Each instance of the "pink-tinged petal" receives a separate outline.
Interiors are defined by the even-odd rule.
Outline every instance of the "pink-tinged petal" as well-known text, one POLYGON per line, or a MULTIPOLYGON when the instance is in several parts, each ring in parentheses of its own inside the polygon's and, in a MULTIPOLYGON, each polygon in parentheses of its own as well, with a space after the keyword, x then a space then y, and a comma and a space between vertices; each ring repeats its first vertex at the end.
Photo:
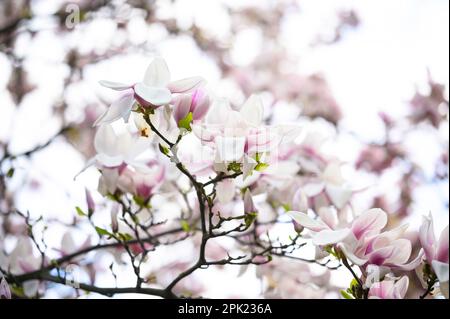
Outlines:
POLYGON ((97 162, 101 164, 102 166, 112 168, 120 166, 122 163, 123 165, 123 156, 117 155, 119 156, 111 156, 103 154, 97 154, 95 158, 97 162))
POLYGON ((99 81, 99 85, 100 84, 105 87, 115 90, 120 91, 128 89, 132 88, 131 87, 131 85, 129 85, 117 82, 109 81, 101 80, 103 81, 99 81))
POLYGON ((387 263, 395 265, 399 265, 407 263, 411 255, 412 250, 412 246, 411 242, 407 239, 398 239, 390 243, 390 246, 394 247, 394 250, 391 257, 390 256, 386 262, 387 263))
MULTIPOLYGON (((148 86, 143 83, 137 83, 134 87, 135 92, 138 99, 139 97, 139 102, 146 102, 154 106, 159 106, 167 104, 171 101, 172 97, 170 92, 167 88, 159 87, 154 87, 148 86)), ((142 106, 148 106, 147 104, 142 106)))
POLYGON ((171 82, 168 85, 169 90, 173 93, 186 93, 191 91, 204 85, 205 84, 205 80, 201 77, 191 77, 187 78, 171 82))
POLYGON ((353 192, 349 189, 346 187, 342 186, 338 186, 330 184, 326 184, 326 191, 333 204, 339 209, 341 209, 347 204, 351 197, 353 192))
POLYGON ((434 233, 433 220, 431 214, 427 217, 423 215, 423 221, 421 226, 419 230, 419 239, 422 246, 425 252, 426 258, 430 263, 435 257, 435 245, 436 241, 434 233))
POLYGON ((252 94, 247 100, 241 108, 240 111, 241 116, 251 125, 257 127, 262 124, 263 119, 264 111, 263 103, 261 97, 258 95, 252 94))
POLYGON ((253 213, 257 212, 257 210, 255 206, 253 201, 252 196, 249 189, 247 189, 244 195, 244 212, 247 213, 253 213))
POLYGON ((437 247, 436 256, 436 260, 437 260, 444 263, 449 263, 449 226, 447 226, 441 233, 437 247))
POLYGON ((354 234, 357 239, 362 238, 365 234, 374 232, 378 232, 386 226, 387 222, 387 214, 383 210, 378 208, 374 208, 367 211, 363 213, 357 218, 353 222, 351 227, 354 234))
POLYGON ((243 137, 228 137, 218 136, 215 140, 217 150, 220 161, 225 162, 229 162, 238 161, 244 156, 245 138, 243 137))
POLYGON ((121 118, 126 122, 128 122, 134 102, 135 102, 132 91, 130 93, 123 96, 111 104, 111 106, 95 121, 94 126, 99 126, 100 124, 109 123, 113 122, 121 118))
POLYGON ((387 246, 376 250, 369 254, 369 261, 367 261, 371 264, 378 265, 383 265, 387 259, 391 257, 395 250, 395 247, 391 246, 387 246))
POLYGON ((93 215, 92 214, 95 210, 95 203, 90 192, 87 188, 85 188, 85 192, 87 208, 88 208, 89 215, 93 215))
POLYGON ((416 258, 410 262, 406 264, 400 265, 390 265, 393 267, 402 270, 406 271, 410 271, 415 269, 421 264, 423 259, 424 251, 425 250, 421 249, 418 254, 416 258))
POLYGON ((193 120, 198 121, 204 118, 208 112, 209 111, 210 103, 210 99, 208 95, 202 90, 198 89, 196 90, 195 90, 192 96, 192 101, 191 110, 193 113, 193 120))
POLYGON ((215 99, 211 106, 211 108, 207 115, 206 120, 207 123, 212 126, 216 125, 222 127, 224 123, 228 122, 228 118, 233 111, 228 100, 224 99, 215 99))
POLYGON ((226 179, 216 184, 216 190, 218 199, 220 203, 225 204, 230 202, 234 197, 236 188, 233 180, 231 179, 226 179))
POLYGON ((368 259, 364 258, 361 258, 355 255, 354 252, 349 249, 346 244, 342 244, 338 246, 342 251, 346 257, 348 259, 355 264, 359 266, 362 266, 367 263, 368 259))
POLYGON ((405 296, 407 292, 409 284, 409 278, 406 276, 404 276, 401 278, 395 283, 394 288, 393 295, 394 299, 403 299, 405 296))
POLYGON ((392 294, 394 287, 394 281, 392 280, 383 280, 385 281, 375 283, 372 285, 369 291, 369 298, 389 299, 393 299, 392 294))
POLYGON ((314 241, 312 241, 314 245, 324 246, 332 244, 335 244, 343 241, 351 234, 351 230, 346 228, 345 229, 333 230, 328 230, 330 229, 323 230, 314 235, 313 240, 314 241))
POLYGON ((7 298, 5 299, 10 299, 12 298, 11 293, 11 291, 8 284, 4 278, 3 277, 0 281, 0 299, 7 298))
POLYGON ((292 209, 296 211, 300 211, 305 212, 308 210, 308 199, 304 191, 300 188, 299 188, 294 195, 292 202, 292 209))
POLYGON ((180 120, 184 119, 188 114, 190 112, 192 97, 189 95, 185 94, 177 96, 174 100, 174 111, 173 115, 176 122, 178 124, 180 120))
POLYGON ((310 230, 317 232, 329 229, 329 227, 320 220, 313 219, 306 214, 301 212, 295 211, 288 211, 287 214, 296 222, 302 226, 310 230))
POLYGON ((334 229, 337 227, 338 221, 339 223, 336 209, 332 206, 328 207, 321 207, 319 210, 318 214, 321 219, 329 228, 334 229))
POLYGON ((303 190, 308 197, 312 197, 317 195, 321 193, 324 189, 325 187, 325 183, 321 182, 312 182, 303 186, 303 190))
POLYGON ((170 73, 167 65, 164 59, 160 57, 155 57, 148 67, 145 74, 143 82, 146 86, 153 87, 158 87, 160 88, 165 87, 169 84, 170 78, 170 73))

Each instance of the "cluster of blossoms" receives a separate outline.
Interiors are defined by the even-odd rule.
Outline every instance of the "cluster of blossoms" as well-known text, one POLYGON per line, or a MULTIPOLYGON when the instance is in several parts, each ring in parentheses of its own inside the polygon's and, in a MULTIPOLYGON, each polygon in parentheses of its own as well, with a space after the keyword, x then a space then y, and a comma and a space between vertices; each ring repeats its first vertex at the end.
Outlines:
MULTIPOLYGON (((103 194, 131 193, 146 204, 156 191, 168 179, 167 170, 172 169, 162 162, 158 154, 151 154, 151 159, 142 155, 148 150, 156 133, 161 152, 165 155, 170 153, 172 162, 192 170, 197 175, 210 180, 215 176, 225 176, 230 177, 219 181, 214 186, 218 199, 212 203, 214 211, 223 213, 231 209, 226 206, 236 198, 237 188, 246 189, 244 199, 245 213, 258 211, 253 205, 252 194, 267 193, 270 201, 290 210, 288 214, 294 221, 296 230, 302 233, 304 228, 311 232, 305 238, 311 238, 313 244, 317 246, 316 259, 319 260, 330 254, 349 265, 358 267, 363 276, 356 278, 361 284, 360 290, 352 288, 347 291, 354 297, 387 298, 404 298, 408 289, 409 275, 412 270, 420 270, 421 278, 425 288, 432 288, 438 281, 441 293, 448 298, 448 226, 436 243, 431 219, 425 218, 420 231, 421 248, 412 259, 412 242, 405 235, 407 224, 385 231, 389 216, 381 209, 370 209, 356 216, 349 204, 354 190, 342 176, 342 163, 320 152, 321 146, 325 139, 322 135, 307 128, 295 126, 268 126, 264 124, 264 110, 262 98, 252 94, 240 108, 234 108, 225 99, 212 100, 206 91, 203 79, 196 77, 171 82, 167 66, 162 58, 155 58, 147 70, 143 81, 132 86, 102 80, 101 84, 116 90, 126 90, 125 94, 110 107, 95 123, 100 126, 95 139, 96 154, 95 163, 102 173, 98 190, 103 194), (192 158, 192 151, 184 155, 180 141, 190 131, 200 141, 198 151, 202 158, 192 158), (110 123, 122 118, 127 123, 133 110, 134 118, 134 133, 127 129, 117 134, 110 123)), ((266 210, 266 214, 278 214, 277 210, 270 212, 266 210)))
MULTIPOLYGON (((122 253, 128 253, 137 280, 136 289, 141 289, 142 284, 156 284, 164 289, 154 291, 160 297, 173 297, 187 291, 193 294, 201 294, 204 288, 199 282, 183 280, 197 269, 211 265, 241 265, 241 274, 247 271, 249 264, 258 265, 256 276, 265 283, 264 297, 320 298, 340 290, 329 281, 333 267, 317 277, 311 271, 309 263, 326 267, 330 260, 336 260, 350 271, 354 278, 349 288, 341 293, 345 298, 371 298, 394 299, 407 297, 412 279, 417 279, 422 283, 425 297, 431 294, 448 298, 449 231, 447 226, 436 241, 431 217, 425 217, 419 232, 420 247, 416 248, 406 232, 409 225, 391 227, 388 214, 380 208, 373 208, 360 213, 352 206, 352 198, 360 191, 344 175, 345 164, 327 152, 326 143, 334 137, 328 126, 319 119, 298 124, 274 125, 264 115, 264 101, 260 95, 252 95, 239 107, 222 98, 213 98, 201 76, 171 82, 168 68, 163 58, 155 57, 146 71, 143 81, 131 85, 101 80, 102 85, 123 93, 94 123, 97 128, 94 143, 96 153, 86 167, 95 166, 100 173, 98 192, 108 199, 109 226, 98 227, 101 205, 95 202, 90 191, 86 191, 87 213, 78 207, 80 217, 86 217, 99 237, 99 244, 92 244, 92 236, 87 236, 78 244, 70 232, 65 233, 56 252, 61 263, 66 261, 85 266, 78 254, 101 248, 109 251, 117 264, 122 264, 122 253), (199 259, 193 266, 181 260, 169 263, 171 272, 156 276, 157 266, 145 278, 141 277, 141 267, 158 246, 184 241, 191 237, 193 245, 200 249, 199 259), (232 257, 229 246, 214 239, 223 238, 235 240, 244 256, 232 257), (164 206, 172 208, 177 205, 182 208, 161 222, 155 217, 164 206), (315 258, 307 259, 299 255, 300 248, 310 242, 315 246, 315 258), (279 234, 278 226, 288 224, 289 240, 273 239, 272 233, 279 234), (174 235, 169 240, 160 241, 158 236, 174 235)), ((0 248, 0 268, 13 275, 16 281, 23 277, 58 265, 47 257, 34 237, 22 236, 13 250, 6 254, 0 248), (42 254, 36 255, 36 247, 42 254)), ((41 285, 38 277, 23 282, 23 294, 29 297, 38 296, 41 285)), ((0 297, 10 298, 11 294, 5 277, 0 272, 0 297)), ((93 284, 98 266, 88 264, 86 269, 93 284)), ((26 216, 27 228, 33 228, 26 216)))

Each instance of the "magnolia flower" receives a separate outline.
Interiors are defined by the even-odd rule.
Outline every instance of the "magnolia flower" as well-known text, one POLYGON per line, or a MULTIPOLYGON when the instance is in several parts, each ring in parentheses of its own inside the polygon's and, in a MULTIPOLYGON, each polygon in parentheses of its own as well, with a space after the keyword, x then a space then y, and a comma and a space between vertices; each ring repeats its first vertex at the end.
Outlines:
POLYGON ((201 120, 207 113, 209 109, 210 105, 210 101, 209 97, 204 90, 200 89, 196 89, 190 94, 181 94, 175 98, 173 102, 174 106, 174 111, 173 115, 175 120, 177 124, 183 119, 187 117, 189 113, 192 113, 192 120, 197 121, 201 120))
POLYGON ((397 281, 393 279, 389 278, 384 280, 380 282, 374 283, 371 287, 368 294, 369 299, 403 299, 405 296, 408 289, 409 283, 409 279, 406 275, 397 280, 397 281))
POLYGON ((123 192, 135 195, 145 201, 153 194, 155 189, 161 185, 165 175, 165 167, 154 162, 150 162, 143 165, 135 166, 127 165, 123 165, 117 168, 106 168, 102 170, 102 174, 98 188, 100 193, 104 195, 108 194, 114 194, 118 189, 123 192))
POLYGON ((127 130, 125 130, 118 135, 110 124, 103 124, 98 128, 94 141, 94 145, 97 153, 94 159, 99 165, 106 167, 117 167, 123 164, 128 164, 136 166, 142 166, 142 163, 135 159, 144 152, 150 146, 150 142, 148 138, 133 135, 127 130))
POLYGON ((172 93, 184 93, 198 87, 205 81, 200 77, 193 77, 171 82, 170 81, 170 74, 166 63, 161 57, 155 57, 146 70, 143 81, 131 85, 108 81, 100 81, 100 84, 111 89, 121 91, 126 91, 125 94, 112 104, 109 108, 93 125, 99 125, 103 123, 109 123, 122 118, 127 122, 134 105, 137 102, 144 107, 155 109, 163 105, 169 104, 172 99, 172 93))
POLYGON ((346 184, 345 180, 342 175, 341 170, 341 166, 338 162, 332 161, 325 168, 323 172, 318 173, 319 177, 317 181, 310 182, 304 186, 304 192, 310 197, 316 196, 323 192, 325 192, 332 204, 341 209, 347 204, 352 194, 352 190, 346 184))
POLYGON ((245 192, 244 197, 244 212, 247 214, 252 213, 256 213, 257 211, 257 210, 254 204, 251 193, 249 189, 248 188, 245 192))
POLYGON ((449 282, 449 227, 447 226, 442 232, 438 241, 437 242, 434 234, 433 221, 431 214, 427 217, 423 216, 423 222, 420 228, 419 234, 420 242, 425 252, 425 257, 427 261, 432 267, 439 281, 441 291, 446 298, 449 298, 449 292, 448 288, 449 282))
POLYGON ((258 164, 256 157, 274 150, 282 141, 287 142, 297 136, 298 127, 288 126, 283 126, 271 127, 263 125, 263 106, 261 98, 257 95, 252 95, 248 99, 238 111, 232 109, 228 101, 224 100, 218 100, 212 105, 204 123, 193 125, 193 131, 203 144, 213 147, 216 151, 216 156, 214 166, 215 170, 221 172, 229 172, 229 164, 238 164, 243 174, 244 179, 249 176, 258 164))
POLYGON ((387 214, 381 209, 375 208, 364 212, 354 220, 349 227, 338 227, 338 220, 334 210, 323 210, 319 211, 320 219, 313 219, 304 213, 293 211, 287 213, 300 225, 312 231, 313 244, 319 246, 336 245, 345 255, 350 260, 355 264, 359 266, 363 266, 374 265, 405 270, 411 270, 416 268, 420 264, 423 251, 412 261, 408 263, 412 250, 412 245, 410 241, 401 237, 408 226, 402 226, 392 230, 380 233, 387 223, 387 214))

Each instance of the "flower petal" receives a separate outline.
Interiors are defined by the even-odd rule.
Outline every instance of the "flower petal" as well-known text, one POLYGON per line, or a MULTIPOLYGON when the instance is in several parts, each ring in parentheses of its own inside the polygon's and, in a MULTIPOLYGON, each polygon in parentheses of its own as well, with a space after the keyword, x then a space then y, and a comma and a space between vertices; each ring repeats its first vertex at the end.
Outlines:
POLYGON ((327 225, 324 224, 321 220, 317 220, 313 219, 306 214, 301 212, 295 211, 288 211, 287 214, 299 224, 304 227, 310 230, 317 232, 329 229, 327 225))
POLYGON ((115 90, 120 91, 125 90, 131 88, 131 86, 130 85, 117 82, 102 80, 98 83, 105 87, 115 90))
POLYGON ((186 93, 204 85, 205 81, 202 77, 191 77, 187 78, 171 82, 167 85, 167 86, 172 93, 186 93))
POLYGON ((192 98, 191 96, 186 94, 182 94, 182 95, 177 96, 174 101, 174 111, 173 115, 178 126, 179 121, 183 119, 187 116, 190 111, 191 104, 192 98))
POLYGON ((438 261, 443 262, 448 264, 449 262, 449 226, 447 226, 442 232, 439 239, 438 246, 437 244, 436 258, 438 261))
POLYGON ((359 239, 363 237, 366 234, 370 232, 378 232, 386 226, 387 222, 387 214, 383 210, 378 208, 374 208, 366 211, 353 221, 352 226, 352 230, 356 238, 359 239))
POLYGON ((215 140, 216 145, 220 161, 227 162, 239 161, 242 157, 244 155, 245 139, 244 137, 228 137, 218 136, 215 140))
POLYGON ((156 106, 167 104, 171 101, 171 95, 170 91, 166 88, 160 87, 155 87, 149 86, 143 83, 137 83, 134 88, 135 92, 140 98, 149 103, 156 106))
POLYGON ((107 109, 105 113, 95 121, 94 126, 97 126, 104 123, 110 123, 115 121, 121 118, 126 122, 128 122, 129 117, 131 113, 132 108, 135 101, 132 93, 125 95, 120 98, 111 104, 111 106, 107 109))
POLYGON ((157 87, 161 88, 167 86, 170 80, 170 73, 167 65, 164 59, 160 57, 155 57, 148 67, 145 74, 143 82, 146 85, 152 87, 157 87))
POLYGON ((257 127, 262 124, 263 118, 264 109, 261 97, 258 95, 252 94, 247 100, 241 108, 240 111, 242 117, 250 124, 257 127))
POLYGON ((323 246, 333 244, 335 244, 343 241, 351 234, 351 230, 347 228, 343 228, 345 229, 333 230, 328 229, 318 232, 313 238, 313 244, 316 245, 323 246))
POLYGON ((231 179, 225 179, 225 180, 218 182, 216 187, 217 195, 219 202, 223 204, 229 203, 233 198, 235 194, 235 185, 233 180, 231 179))

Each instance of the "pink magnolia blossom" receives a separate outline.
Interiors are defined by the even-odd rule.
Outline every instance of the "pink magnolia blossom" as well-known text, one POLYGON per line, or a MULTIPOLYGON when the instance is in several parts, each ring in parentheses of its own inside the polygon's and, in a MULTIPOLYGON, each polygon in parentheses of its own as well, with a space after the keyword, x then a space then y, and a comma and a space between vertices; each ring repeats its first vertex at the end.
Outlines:
MULTIPOLYGON (((0 280, 0 299, 11 299, 11 291, 7 282, 5 278, 2 277, 0 280)), ((1 273, 0 271, 0 275, 2 275, 1 273)))
POLYGON ((440 289, 446 298, 450 297, 448 291, 449 275, 449 229, 448 225, 442 232, 437 242, 434 233, 433 221, 431 213, 429 217, 423 217, 423 222, 420 228, 419 235, 420 242, 425 252, 425 256, 426 260, 432 267, 440 283, 440 289))
POLYGON ((335 245, 342 250, 346 257, 358 266, 364 266, 373 265, 404 270, 411 270, 416 268, 420 264, 423 253, 422 250, 413 261, 409 262, 412 250, 412 245, 409 240, 401 237, 406 229, 405 225, 389 231, 381 232, 387 223, 387 214, 381 209, 375 208, 364 212, 359 216, 349 225, 345 227, 340 227, 335 213, 331 210, 323 210, 319 213, 320 219, 313 219, 304 213, 293 211, 287 213, 300 225, 312 231, 313 244, 320 246, 335 245))
POLYGON ((371 287, 368 294, 369 299, 403 299, 405 296, 408 289, 409 283, 409 279, 406 275, 397 280, 392 279, 388 278, 380 282, 374 283, 371 287))
POLYGON ((180 94, 179 96, 175 97, 173 102, 174 106, 174 117, 177 124, 183 119, 191 112, 194 121, 198 121, 202 119, 207 113, 209 109, 210 105, 210 99, 206 92, 202 89, 195 89, 192 93, 188 94, 180 94))
POLYGON ((171 82, 170 75, 166 62, 161 57, 155 57, 146 70, 143 81, 132 85, 108 81, 100 81, 100 84, 111 89, 121 91, 126 91, 124 95, 112 104, 105 113, 98 118, 94 125, 99 125, 103 123, 109 123, 122 118, 127 122, 136 101, 144 107, 155 109, 163 105, 169 104, 172 99, 172 93, 185 93, 201 85, 205 81, 200 77, 193 77, 171 82))

